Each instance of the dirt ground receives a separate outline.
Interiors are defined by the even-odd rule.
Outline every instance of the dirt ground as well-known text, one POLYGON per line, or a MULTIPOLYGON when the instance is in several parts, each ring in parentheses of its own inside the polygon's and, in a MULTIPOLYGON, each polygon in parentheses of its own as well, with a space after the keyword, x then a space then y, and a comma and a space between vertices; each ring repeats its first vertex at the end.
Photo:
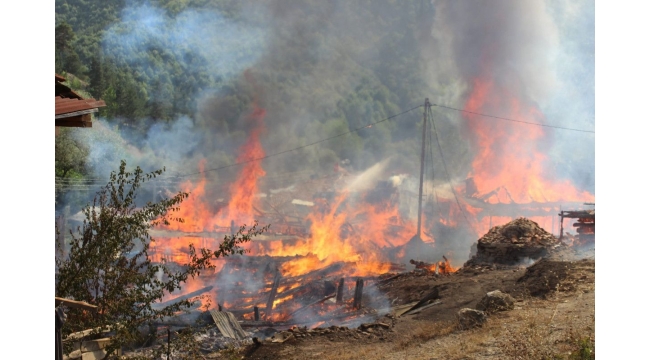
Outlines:
POLYGON ((375 321, 383 325, 356 329, 334 327, 316 330, 294 330, 295 336, 283 343, 264 342, 260 345, 250 345, 207 355, 205 358, 226 359, 449 359, 591 359, 595 351, 595 259, 592 253, 578 257, 572 249, 541 260, 528 267, 502 267, 464 268, 453 274, 445 276, 406 274, 392 280, 381 287, 391 300, 393 306, 418 301, 429 294, 437 292, 437 303, 414 315, 403 315, 397 318, 390 315, 375 321), (489 315, 486 323, 481 327, 462 331, 458 327, 457 313, 462 308, 474 308, 486 292, 500 290, 513 296, 516 300, 514 309, 489 315))
MULTIPOLYGON (((372 286, 379 287, 380 293, 385 294, 394 312, 357 327, 294 328, 274 335, 289 338, 283 343, 272 342, 270 337, 254 345, 250 340, 232 341, 228 349, 204 351, 196 359, 300 359, 338 360, 363 359, 587 359, 595 358, 595 253, 593 248, 579 253, 570 248, 562 248, 550 256, 524 266, 486 265, 467 266, 449 275, 440 276, 423 271, 413 271, 394 276, 386 275, 386 279, 364 289, 364 307, 377 309, 372 298, 372 286), (461 308, 475 308, 486 293, 499 289, 515 298, 514 309, 489 314, 484 325, 467 330, 460 330, 457 314, 461 308), (402 315, 394 311, 403 305, 412 306, 416 301, 425 304, 418 313, 402 315)), ((182 356, 173 358, 194 358, 182 356)))

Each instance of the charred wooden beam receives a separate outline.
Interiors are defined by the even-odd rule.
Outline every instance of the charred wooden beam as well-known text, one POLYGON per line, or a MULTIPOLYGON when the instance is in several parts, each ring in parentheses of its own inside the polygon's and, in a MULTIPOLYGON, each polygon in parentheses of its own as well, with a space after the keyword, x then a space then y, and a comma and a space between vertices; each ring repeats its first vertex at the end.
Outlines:
POLYGON ((262 327, 286 326, 290 325, 289 324, 281 322, 265 321, 240 321, 240 326, 245 327, 253 327, 257 328, 262 327))
POLYGON ((341 278, 338 285, 336 296, 336 304, 341 304, 343 301, 344 283, 344 278, 341 278))
POLYGON ((270 292, 269 297, 267 301, 265 313, 265 319, 269 320, 272 312, 273 304, 281 278, 281 275, 279 271, 277 271, 274 280, 271 291, 270 292))
POLYGON ((336 296, 336 294, 331 294, 317 301, 313 302, 298 309, 289 315, 292 316, 296 314, 314 305, 325 302, 325 301, 330 299, 336 296))
POLYGON ((392 280, 397 278, 405 274, 402 273, 401 274, 397 274, 384 279, 380 279, 378 282, 378 285, 384 285, 392 280))
POLYGON ((353 308, 357 309, 361 309, 361 304, 363 288, 363 279, 357 279, 356 284, 354 298, 353 304, 353 308))
POLYGON ((256 321, 260 321, 259 309, 256 305, 254 308, 254 320, 256 321))
POLYGON ((416 269, 424 269, 426 270, 435 269, 435 264, 433 264, 427 263, 423 261, 419 261, 411 259, 409 262, 414 265, 416 269))
POLYGON ((367 330, 368 328, 377 327, 381 327, 385 329, 389 329, 390 327, 390 325, 384 323, 378 322, 380 323, 365 323, 360 325, 359 327, 363 330, 367 330))

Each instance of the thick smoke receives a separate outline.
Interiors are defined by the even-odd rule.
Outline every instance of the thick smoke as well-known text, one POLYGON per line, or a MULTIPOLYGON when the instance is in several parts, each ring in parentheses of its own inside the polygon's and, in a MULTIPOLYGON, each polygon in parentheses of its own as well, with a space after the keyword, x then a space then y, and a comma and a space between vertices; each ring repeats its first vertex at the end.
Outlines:
MULTIPOLYGON (((129 128, 112 125, 121 121, 96 120, 93 129, 77 136, 91 147, 89 163, 96 178, 106 178, 122 158, 149 171, 165 167, 169 176, 197 173, 199 161, 206 159, 207 170, 233 164, 251 128, 245 121, 254 103, 267 110, 262 143, 267 154, 277 153, 349 131, 421 104, 426 96, 437 104, 463 108, 476 78, 488 72, 497 84, 540 109, 547 124, 593 130, 593 3, 526 1, 415 1, 372 3, 337 1, 303 3, 275 0, 266 2, 239 1, 227 16, 212 8, 190 9, 173 15, 152 5, 126 6, 120 23, 106 30, 102 44, 105 55, 145 71, 151 80, 163 75, 164 61, 151 63, 146 53, 154 51, 174 57, 194 77, 208 76, 213 87, 196 86, 196 113, 164 124, 152 123, 145 134, 131 132, 129 128), (374 14, 393 15, 390 22, 376 23, 374 14), (382 90, 389 84, 393 93, 382 90)), ((413 219, 419 167, 421 110, 333 140, 265 160, 263 165, 268 177, 305 172, 316 175, 331 172, 335 165, 347 160, 349 170, 362 171, 377 163, 377 173, 410 193, 411 200, 401 206, 413 219)), ((548 129, 545 146, 556 174, 593 193, 594 180, 593 135, 548 129)), ((471 170, 474 148, 462 131, 465 119, 459 113, 434 107, 435 120, 451 183, 460 184, 471 170)), ((445 228, 433 234, 440 249, 433 261, 450 248, 459 260, 465 257, 475 236, 461 218, 458 231, 445 228)), ((452 205, 455 201, 436 146, 431 151, 434 173, 424 191, 433 204, 439 196, 452 205)), ((235 177, 237 168, 207 173, 215 192, 235 177)), ((252 293, 262 288, 264 281, 244 282, 252 293)), ((353 186, 363 188, 376 180, 364 178, 353 186)), ((240 274, 235 272, 226 282, 238 284, 240 274)), ((290 186, 293 178, 289 175, 277 188, 290 186)), ((164 185, 171 191, 179 183, 170 181, 164 185)), ((165 102, 164 93, 151 95, 165 102)), ((269 192, 275 188, 269 186, 261 191, 269 192)), ((499 107, 491 114, 499 116, 499 107)))
MULTIPOLYGON (((208 76, 218 80, 216 88, 200 88, 195 117, 173 121, 171 126, 154 125, 146 135, 129 135, 129 128, 121 128, 119 134, 135 147, 129 152, 152 169, 164 166, 177 174, 197 172, 199 158, 208 158, 207 169, 232 163, 248 129, 239 119, 245 118, 246 106, 242 99, 258 97, 267 114, 263 144, 268 153, 281 151, 348 130, 419 103, 428 95, 432 102, 461 108, 474 79, 487 68, 495 80, 543 111, 547 123, 580 128, 593 126, 593 45, 593 3, 514 2, 505 0, 485 2, 405 2, 391 24, 377 24, 360 14, 390 12, 395 5, 383 4, 368 9, 354 2, 319 2, 309 5, 275 0, 264 4, 242 1, 226 17, 213 8, 186 9, 174 15, 151 5, 126 6, 121 22, 106 30, 103 42, 104 53, 128 64, 137 65, 153 75, 166 64, 150 63, 145 53, 154 49, 171 52, 183 67, 191 68, 198 62, 208 64, 208 76), (337 105, 364 87, 374 87, 387 80, 374 78, 371 72, 397 65, 401 58, 381 50, 395 41, 407 50, 421 51, 421 67, 413 66, 412 75, 425 73, 426 85, 413 81, 408 100, 394 99, 380 103, 365 99, 354 109, 357 115, 342 123, 337 105), (254 90, 241 74, 248 68, 258 84, 254 90), (395 30, 413 25, 417 27, 395 39, 395 30), (385 103, 395 104, 394 108, 376 108, 385 103), (420 14, 412 21, 405 17, 412 13, 420 14)), ((415 112, 407 115, 410 120, 389 122, 315 146, 265 160, 265 167, 282 172, 330 170, 337 160, 350 159, 354 170, 364 169, 394 154, 382 154, 382 149, 399 132, 408 132, 413 144, 401 148, 391 166, 398 173, 418 174, 418 139, 415 124, 420 116, 415 112), (381 141, 374 153, 361 146, 365 130, 381 141)), ((591 190, 593 182, 593 135, 556 130, 549 137, 556 140, 549 149, 559 177, 568 177, 591 190)), ((457 129, 463 120, 459 113, 436 109, 437 124, 452 181, 462 181, 469 171, 472 156, 457 129)), ((103 177, 118 162, 105 160, 119 157, 104 141, 91 143, 93 167, 103 177)), ((435 150, 433 167, 441 170, 443 163, 435 150)), ((435 177, 446 182, 440 170, 435 177)))
POLYGON ((148 51, 168 52, 179 58, 184 57, 181 66, 186 69, 196 65, 195 62, 206 63, 208 71, 202 75, 226 81, 241 74, 244 69, 253 65, 264 51, 266 42, 265 33, 262 29, 251 24, 243 24, 227 18, 214 9, 187 9, 175 15, 168 14, 165 10, 148 4, 144 5, 127 6, 122 13, 121 21, 107 29, 102 40, 103 51, 111 57, 135 67, 143 68, 155 78, 156 72, 166 65, 163 61, 156 63, 149 63, 148 51))
MULTIPOLYGON (((540 109, 542 118, 520 120, 529 121, 541 121, 546 124, 571 128, 594 130, 594 29, 593 2, 531 1, 525 2, 501 0, 474 2, 452 1, 433 1, 435 13, 430 32, 423 45, 429 79, 432 89, 432 102, 461 109, 474 86, 474 80, 488 74, 495 88, 506 89, 525 103, 540 109)), ((551 158, 546 169, 559 179, 568 179, 584 190, 594 193, 594 135, 586 133, 546 129, 545 142, 538 144, 551 158)), ((454 132, 452 124, 461 127, 465 121, 460 113, 440 109, 436 114, 449 122, 449 130, 454 132)), ((463 161, 459 156, 464 150, 458 145, 447 150, 451 159, 463 161)), ((490 109, 492 115, 508 117, 508 109, 497 106, 490 109)), ((464 176, 462 168, 456 168, 458 177, 464 176)), ((512 124, 513 128, 530 125, 512 124)), ((469 164, 465 163, 465 172, 469 171, 469 164)), ((491 118, 481 121, 499 121, 491 118)))

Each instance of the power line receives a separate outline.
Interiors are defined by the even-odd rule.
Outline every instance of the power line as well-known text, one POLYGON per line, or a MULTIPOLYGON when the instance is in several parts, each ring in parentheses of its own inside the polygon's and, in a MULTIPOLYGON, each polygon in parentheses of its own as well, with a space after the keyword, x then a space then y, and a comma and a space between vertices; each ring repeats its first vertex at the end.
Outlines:
POLYGON ((430 117, 432 125, 432 129, 436 137, 436 141, 443 165, 444 170, 447 178, 448 185, 449 185, 459 208, 468 225, 468 226, 472 227, 467 217, 463 208, 460 204, 456 193, 450 179, 446 164, 441 147, 439 139, 435 125, 435 121, 432 114, 430 106, 427 113, 431 116, 430 117))
POLYGON ((323 139, 317 141, 309 144, 300 146, 295 148, 268 155, 261 157, 239 162, 224 166, 193 173, 182 175, 178 175, 175 177, 187 177, 204 173, 212 171, 216 171, 252 162, 264 160, 268 158, 284 154, 305 148, 349 134, 372 126, 389 120, 419 108, 424 105, 419 105, 417 106, 397 114, 391 116, 373 123, 367 124, 347 132, 323 139))
POLYGON ((515 122, 539 126, 559 129, 575 131, 589 133, 596 133, 592 130, 587 130, 571 128, 557 126, 538 123, 524 121, 520 120, 512 119, 496 116, 485 114, 475 112, 451 107, 432 103, 431 105, 443 108, 472 114, 481 116, 514 122, 515 122))
MULTIPOLYGON (((422 104, 412 108, 373 123, 367 124, 340 134, 323 139, 301 146, 261 157, 243 161, 215 168, 188 174, 171 175, 167 176, 160 176, 151 180, 160 181, 172 181, 176 179, 188 177, 208 172, 221 170, 232 167, 237 166, 256 161, 259 161, 312 146, 355 132, 392 119, 419 108, 423 106, 422 104)), ((502 117, 455 108, 448 106, 431 103, 431 106, 435 106, 455 111, 468 113, 485 117, 527 124, 552 128, 589 133, 595 133, 595 131, 570 128, 530 122, 502 117)), ((55 178, 59 186, 68 187, 72 187, 69 185, 95 185, 101 183, 105 183, 108 179, 104 179, 96 178, 75 179, 65 178, 55 178)), ((430 108, 427 110, 430 112, 430 108)))

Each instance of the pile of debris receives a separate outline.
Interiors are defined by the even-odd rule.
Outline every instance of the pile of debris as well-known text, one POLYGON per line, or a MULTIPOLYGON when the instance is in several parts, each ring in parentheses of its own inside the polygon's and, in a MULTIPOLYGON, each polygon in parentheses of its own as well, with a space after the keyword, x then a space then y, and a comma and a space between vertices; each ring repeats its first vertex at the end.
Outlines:
POLYGON ((474 267, 488 264, 517 265, 530 261, 539 259, 547 255, 562 244, 557 238, 543 229, 535 222, 525 218, 519 218, 504 225, 494 227, 478 241, 476 248, 476 254, 463 266, 467 267, 470 266, 474 267))
POLYGON ((267 342, 276 343, 283 343, 289 340, 296 339, 306 339, 312 337, 324 336, 333 341, 338 340, 343 340, 350 337, 359 339, 365 336, 371 339, 375 339, 384 340, 388 333, 392 331, 392 323, 375 322, 362 324, 357 328, 350 328, 342 326, 333 326, 322 328, 307 329, 307 327, 293 327, 285 331, 278 332, 271 337, 266 339, 267 342))
POLYGON ((576 261, 559 261, 554 258, 550 259, 546 258, 539 261, 528 268, 523 276, 517 280, 517 283, 522 284, 527 294, 536 297, 546 299, 560 292, 572 292, 586 284, 595 282, 595 266, 593 261, 588 259, 584 259, 576 261))

